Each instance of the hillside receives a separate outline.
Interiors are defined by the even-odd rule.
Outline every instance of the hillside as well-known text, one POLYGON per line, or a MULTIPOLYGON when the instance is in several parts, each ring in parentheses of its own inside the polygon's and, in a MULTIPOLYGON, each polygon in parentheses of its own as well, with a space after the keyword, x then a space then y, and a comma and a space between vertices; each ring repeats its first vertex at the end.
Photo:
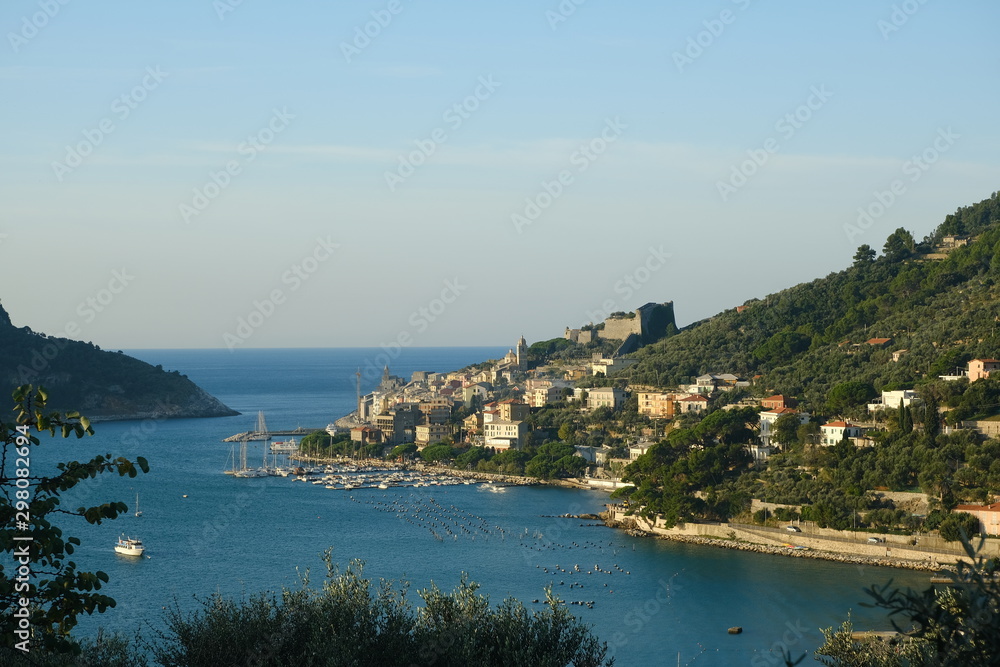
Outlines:
MULTIPOLYGON (((78 411, 95 421, 159 418, 230 416, 240 414, 226 406, 176 371, 169 372, 118 352, 106 352, 91 344, 36 333, 27 327, 16 328, 0 304, 0 394, 9 398, 15 387, 24 384, 42 385, 48 389, 50 398, 49 408, 60 411, 78 411)), ((0 404, 0 418, 9 411, 9 405, 0 404)))
POLYGON ((638 364, 617 374, 637 384, 672 386, 708 372, 731 372, 750 378, 759 375, 757 386, 769 391, 797 395, 814 404, 821 403, 832 385, 849 380, 865 381, 879 389, 888 385, 912 385, 950 372, 971 358, 1000 356, 1000 338, 996 333, 1000 288, 1000 196, 995 192, 992 197, 948 216, 933 234, 918 243, 903 228, 892 232, 879 257, 868 245, 860 247, 850 268, 744 304, 745 308, 728 310, 637 352, 638 364), (969 245, 941 252, 939 247, 947 234, 969 237, 969 245), (882 346, 865 344, 871 338, 892 338, 882 346), (892 352, 908 350, 893 363, 892 352))

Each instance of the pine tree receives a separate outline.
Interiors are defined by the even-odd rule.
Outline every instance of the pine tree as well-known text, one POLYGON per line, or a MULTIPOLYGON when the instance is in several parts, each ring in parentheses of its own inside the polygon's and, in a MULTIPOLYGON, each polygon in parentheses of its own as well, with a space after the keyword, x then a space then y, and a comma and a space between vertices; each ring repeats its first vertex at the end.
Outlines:
POLYGON ((904 433, 911 433, 913 429, 913 420, 912 411, 911 407, 907 407, 903 409, 903 422, 902 429, 904 433))
POLYGON ((931 437, 936 437, 940 432, 941 424, 937 401, 933 396, 927 398, 925 402, 924 427, 924 432, 931 437))

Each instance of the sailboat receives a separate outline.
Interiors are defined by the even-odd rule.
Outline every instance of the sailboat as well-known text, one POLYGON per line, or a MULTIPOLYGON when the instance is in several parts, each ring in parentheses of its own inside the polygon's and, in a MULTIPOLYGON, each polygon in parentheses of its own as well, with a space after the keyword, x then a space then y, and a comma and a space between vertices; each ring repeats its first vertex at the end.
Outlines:
POLYGON ((137 492, 136 494, 135 511, 134 516, 136 517, 140 517, 142 516, 142 512, 139 508, 139 495, 137 492))

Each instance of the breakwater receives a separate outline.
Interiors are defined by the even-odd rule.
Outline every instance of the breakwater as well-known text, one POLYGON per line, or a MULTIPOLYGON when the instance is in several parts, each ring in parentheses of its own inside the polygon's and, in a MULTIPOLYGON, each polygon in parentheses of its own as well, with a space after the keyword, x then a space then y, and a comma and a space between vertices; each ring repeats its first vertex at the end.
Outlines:
POLYGON ((899 556, 881 555, 876 551, 891 551, 882 546, 842 543, 815 537, 801 537, 799 533, 787 536, 763 534, 728 524, 691 524, 671 529, 656 526, 640 517, 626 515, 620 510, 612 508, 600 515, 606 526, 622 530, 633 537, 654 537, 658 539, 795 558, 816 559, 863 566, 889 567, 921 571, 935 572, 960 560, 969 560, 960 555, 908 550, 899 556), (798 543, 794 545, 782 540, 791 540, 798 543))

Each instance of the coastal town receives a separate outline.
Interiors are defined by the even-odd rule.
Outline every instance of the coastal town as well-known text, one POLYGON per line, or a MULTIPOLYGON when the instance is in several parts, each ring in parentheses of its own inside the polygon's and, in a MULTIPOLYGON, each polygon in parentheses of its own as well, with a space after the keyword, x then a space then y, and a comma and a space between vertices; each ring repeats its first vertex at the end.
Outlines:
MULTIPOLYGON (((613 374, 638 362, 634 355, 647 341, 660 339, 673 322, 673 303, 644 305, 631 313, 616 313, 603 322, 565 331, 562 339, 530 347, 522 336, 504 357, 452 372, 417 371, 408 380, 391 374, 387 366, 376 389, 362 395, 358 381, 357 410, 328 427, 329 436, 350 437, 351 447, 403 462, 414 458, 422 469, 509 476, 508 481, 543 477, 566 485, 614 492, 635 486, 628 469, 673 431, 694 426, 715 410, 738 416, 750 435, 743 444, 748 469, 764 470, 770 458, 783 454, 797 437, 806 448, 831 450, 844 444, 859 449, 874 447, 887 426, 927 407, 917 390, 887 388, 849 412, 851 417, 808 409, 796 397, 770 393, 757 377, 744 378, 723 369, 691 378, 691 382, 670 387, 634 384, 613 374), (585 357, 543 353, 539 349, 601 348, 585 357), (547 466, 532 466, 548 449, 558 448, 560 458, 547 466), (653 313, 665 313, 656 332, 649 329, 653 313), (558 428, 551 415, 572 416, 558 428)), ((853 531, 803 518, 803 505, 752 499, 746 515, 724 521, 665 521, 657 513, 643 512, 644 507, 611 503, 606 517, 607 524, 661 537, 741 548, 758 548, 807 557, 852 558, 899 566, 934 570, 963 556, 962 546, 931 533, 916 539, 908 531, 900 536, 897 525, 857 529, 861 513, 853 519, 853 531)), ((889 507, 922 519, 939 503, 927 493, 882 490, 868 495, 889 507)), ((1000 504, 956 504, 952 509, 976 518, 975 534, 1000 535, 1000 504)), ((939 379, 974 383, 1000 371, 1000 359, 975 359, 939 379)), ((843 345, 845 355, 877 349, 895 364, 906 352, 886 336, 843 345)), ((983 439, 1000 434, 1000 421, 969 421, 940 429, 944 434, 966 430, 983 439)), ((1000 556, 1000 544, 987 539, 982 553, 1000 556)))

